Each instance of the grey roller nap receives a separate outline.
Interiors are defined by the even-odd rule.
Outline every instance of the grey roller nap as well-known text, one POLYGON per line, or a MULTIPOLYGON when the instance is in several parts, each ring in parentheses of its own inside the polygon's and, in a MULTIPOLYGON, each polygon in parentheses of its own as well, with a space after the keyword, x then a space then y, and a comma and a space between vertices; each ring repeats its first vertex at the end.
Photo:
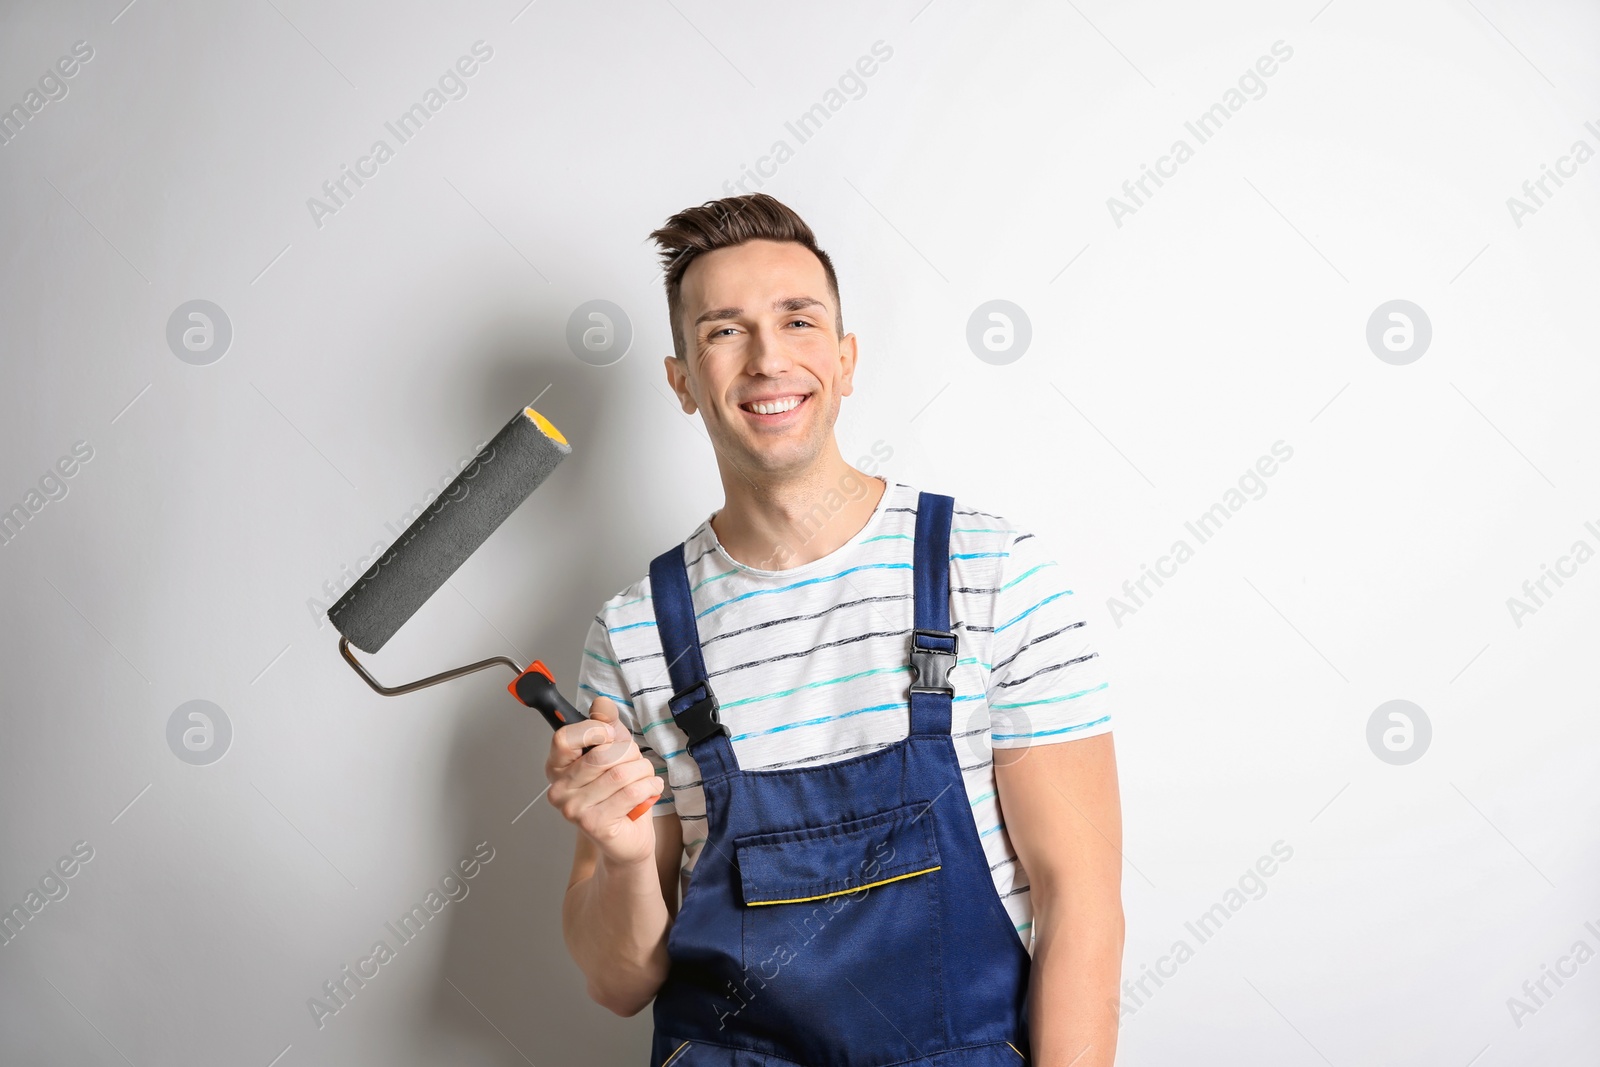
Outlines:
POLYGON ((513 511, 536 489, 572 449, 558 430, 529 406, 517 414, 327 613, 330 621, 357 649, 375 654, 513 511))

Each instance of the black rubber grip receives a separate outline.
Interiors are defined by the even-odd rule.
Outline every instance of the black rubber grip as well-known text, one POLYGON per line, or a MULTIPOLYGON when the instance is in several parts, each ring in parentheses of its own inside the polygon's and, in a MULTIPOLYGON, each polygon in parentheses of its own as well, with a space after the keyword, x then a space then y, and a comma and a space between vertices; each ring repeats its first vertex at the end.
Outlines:
MULTIPOLYGON (((573 722, 584 721, 590 718, 574 706, 560 693, 546 667, 540 661, 536 661, 506 688, 521 702, 539 711, 551 726, 557 730, 573 722)), ((635 805, 628 813, 630 820, 637 820, 651 810, 655 803, 654 799, 646 799, 635 805)), ((585 745, 582 752, 587 753, 599 745, 585 745)))
POLYGON ((521 675, 514 684, 513 694, 525 705, 539 711, 554 729, 589 718, 570 703, 561 693, 555 684, 538 671, 530 669, 521 675))

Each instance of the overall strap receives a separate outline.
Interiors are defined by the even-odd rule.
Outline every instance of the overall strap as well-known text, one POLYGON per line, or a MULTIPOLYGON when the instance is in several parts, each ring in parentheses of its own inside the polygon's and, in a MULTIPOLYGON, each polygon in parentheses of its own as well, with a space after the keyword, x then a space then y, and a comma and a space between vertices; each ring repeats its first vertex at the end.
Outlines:
POLYGON ((957 661, 958 641, 949 624, 949 537, 954 504, 952 497, 922 492, 918 500, 914 546, 914 629, 909 652, 913 675, 910 690, 910 734, 918 736, 949 736, 951 732, 951 711, 954 689, 947 676, 957 661))
POLYGON ((684 544, 680 544, 656 557, 650 565, 650 581, 654 612, 673 692, 668 704, 676 726, 686 734, 690 752, 701 770, 703 779, 737 769, 727 731, 721 723, 719 705, 707 679, 684 558, 684 544))

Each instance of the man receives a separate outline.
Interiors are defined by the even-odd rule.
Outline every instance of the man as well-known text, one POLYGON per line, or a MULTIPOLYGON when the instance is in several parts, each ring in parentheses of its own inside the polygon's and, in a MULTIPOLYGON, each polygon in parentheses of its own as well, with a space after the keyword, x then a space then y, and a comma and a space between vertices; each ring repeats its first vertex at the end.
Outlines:
POLYGON ((700 413, 716 454, 726 502, 682 543, 653 561, 649 576, 608 600, 590 628, 580 680, 593 720, 556 731, 546 765, 550 801, 579 831, 563 916, 564 936, 595 1001, 626 1017, 655 1000, 652 1064, 1008 1064, 1108 1067, 1114 1060, 1123 923, 1120 900, 1120 809, 1103 674, 1066 575, 1030 533, 1002 518, 858 470, 842 459, 832 431, 857 363, 857 338, 844 333, 835 270, 805 222, 773 197, 756 193, 688 208, 651 235, 661 248, 675 352, 664 365, 685 413, 700 413), (645 800, 652 817, 628 817, 645 800))

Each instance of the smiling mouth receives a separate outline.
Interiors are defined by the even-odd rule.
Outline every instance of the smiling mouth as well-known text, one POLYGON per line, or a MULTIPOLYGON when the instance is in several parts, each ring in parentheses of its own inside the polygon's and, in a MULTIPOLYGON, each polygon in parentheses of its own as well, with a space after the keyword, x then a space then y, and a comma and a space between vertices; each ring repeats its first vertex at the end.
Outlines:
POLYGON ((739 405, 741 409, 749 413, 766 416, 779 415, 786 413, 799 406, 808 398, 803 395, 792 395, 771 400, 750 402, 739 405))

